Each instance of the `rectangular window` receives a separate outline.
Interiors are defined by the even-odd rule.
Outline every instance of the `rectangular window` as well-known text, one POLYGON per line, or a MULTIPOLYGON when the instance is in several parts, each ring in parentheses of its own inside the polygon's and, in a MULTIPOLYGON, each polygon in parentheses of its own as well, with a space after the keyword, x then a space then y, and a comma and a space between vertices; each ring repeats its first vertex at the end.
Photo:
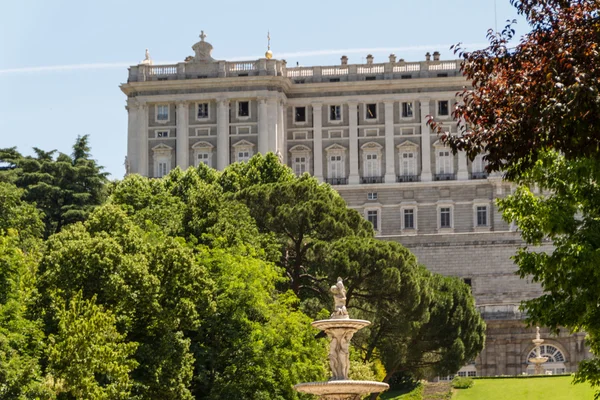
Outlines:
POLYGON ((306 122, 306 107, 295 107, 295 122, 306 122))
POLYGON ((377 153, 365 153, 364 156, 365 157, 364 164, 364 177, 377 177, 380 175, 379 168, 379 161, 377 153))
POLYGON ((159 121, 167 121, 169 118, 169 106, 167 105, 157 105, 156 114, 156 120, 159 121))
POLYGON ((469 286, 470 287, 472 287, 472 279, 470 278, 464 278, 463 280, 465 284, 469 286))
POLYGON ((344 178, 344 171, 343 160, 341 155, 333 155, 331 156, 330 157, 330 178, 344 178))
POLYGON ((467 375, 466 371, 459 371, 458 374, 459 377, 466 377, 466 373, 467 375))
POLYGON ((400 165, 400 171, 401 175, 406 176, 417 176, 416 157, 416 152, 401 152, 400 165))
POLYGON ((402 105, 402 118, 412 118, 413 116, 413 103, 411 102, 403 102, 402 105))
POLYGON ((169 131, 156 131, 156 137, 159 138, 168 138, 169 136, 169 131))
POLYGON ((477 372, 475 371, 468 371, 467 374, 468 377, 473 377, 477 376, 477 372))
POLYGON ((403 214, 404 229, 413 229, 415 228, 414 219, 414 209, 405 209, 403 213, 404 215, 403 214))
POLYGON ((251 155, 250 151, 246 149, 245 149, 237 152, 237 161, 240 162, 246 162, 250 159, 251 155))
POLYGON ((307 158, 304 156, 296 156, 293 163, 294 165, 294 170, 295 174, 299 176, 308 171, 307 164, 307 158))
POLYGON ((377 119, 377 104, 366 104, 366 114, 365 118, 368 119, 377 119))
POLYGON ((479 154, 473 159, 472 166, 472 172, 475 173, 484 173, 485 171, 485 163, 483 159, 484 155, 483 154, 479 154))
POLYGON ((370 210, 368 211, 367 212, 367 220, 372 224, 374 229, 377 230, 378 230, 378 211, 376 210, 370 210))
POLYGON ((337 105, 331 105, 330 108, 330 121, 341 121, 342 117, 341 112, 341 106, 337 105))
POLYGON ((438 158, 437 161, 437 173, 442 175, 447 174, 453 174, 453 158, 449 150, 438 150, 437 153, 438 158))
POLYGON ((440 228, 451 228, 451 208, 449 207, 443 207, 445 208, 440 208, 440 228))
POLYGON ((249 102, 247 101, 239 101, 238 104, 238 117, 249 117, 250 115, 249 102))
POLYGON ((369 192, 367 195, 367 199, 370 200, 377 200, 378 198, 378 193, 376 192, 369 192))
POLYGON ((159 161, 157 167, 157 177, 160 178, 161 178, 167 175, 169 171, 168 161, 159 161))
POLYGON ((488 211, 488 207, 486 206, 477 206, 476 210, 477 216, 477 226, 487 226, 488 224, 488 219, 487 215, 488 211))
POLYGON ((198 103, 197 115, 197 119, 208 119, 209 117, 209 104, 207 103, 200 103, 199 105, 198 103))
POLYGON ((197 155, 196 166, 200 165, 202 163, 208 166, 210 166, 209 157, 209 153, 198 153, 197 155))
POLYGON ((372 81, 376 80, 376 76, 368 76, 364 78, 366 79, 364 80, 368 81, 372 81))
POLYGON ((449 101, 445 100, 443 101, 439 101, 438 104, 438 115, 441 116, 448 116, 449 114, 449 101))

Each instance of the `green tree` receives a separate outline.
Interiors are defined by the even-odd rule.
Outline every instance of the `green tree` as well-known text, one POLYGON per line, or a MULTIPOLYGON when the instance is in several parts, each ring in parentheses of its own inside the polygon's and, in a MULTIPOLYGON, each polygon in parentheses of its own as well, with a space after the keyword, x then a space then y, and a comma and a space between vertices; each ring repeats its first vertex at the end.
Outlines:
POLYGON ((0 164, 4 165, 0 172, 0 181, 11 182, 23 190, 23 199, 36 205, 43 214, 43 219, 45 226, 45 237, 61 230, 63 226, 79 221, 83 221, 94 207, 102 203, 106 199, 105 187, 107 176, 91 157, 87 134, 76 139, 71 156, 61 153, 54 159, 54 151, 46 152, 37 148, 33 148, 37 156, 24 156, 17 152, 15 148, 0 149, 0 164))
MULTIPOLYGON (((597 307, 600 302, 599 281, 597 277, 598 253, 600 246, 600 207, 597 183, 600 179, 600 134, 598 128, 600 113, 600 71, 597 67, 600 61, 600 25, 598 0, 510 0, 519 13, 525 17, 532 29, 514 46, 509 45, 515 33, 510 23, 502 33, 488 32, 490 44, 487 48, 473 52, 458 50, 463 60, 463 72, 472 85, 461 94, 464 103, 457 106, 454 116, 465 121, 467 129, 458 135, 444 134, 439 124, 431 123, 454 150, 466 150, 472 158, 478 152, 485 152, 489 171, 501 171, 518 185, 515 194, 499 202, 505 221, 516 222, 528 246, 521 248, 515 258, 521 276, 540 283, 546 294, 525 303, 530 322, 546 325, 556 331, 564 327, 572 331, 586 330, 589 345, 594 354, 600 354, 600 315, 597 307), (555 250, 548 253, 535 248, 549 238, 555 250), (530 189, 533 185, 542 190, 537 196, 530 189)), ((597 357, 580 364, 577 381, 587 380, 600 387, 600 361, 597 357)))
POLYGON ((70 301, 70 305, 61 307, 57 316, 59 321, 56 335, 49 335, 48 362, 48 369, 53 381, 53 387, 58 395, 58 399, 118 400, 131 398, 132 383, 129 376, 130 372, 137 366, 137 362, 131 358, 137 347, 137 343, 124 343, 124 337, 116 328, 116 317, 95 304, 95 297, 86 301, 79 291, 70 301))

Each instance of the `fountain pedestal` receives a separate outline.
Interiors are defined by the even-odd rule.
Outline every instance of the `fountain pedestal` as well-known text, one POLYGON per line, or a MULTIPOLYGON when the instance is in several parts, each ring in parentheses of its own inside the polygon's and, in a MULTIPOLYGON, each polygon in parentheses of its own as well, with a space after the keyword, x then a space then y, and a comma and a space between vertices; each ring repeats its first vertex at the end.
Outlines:
POLYGON ((337 284, 331 288, 335 301, 335 310, 330 319, 314 321, 311 325, 325 332, 330 340, 329 360, 332 373, 332 377, 329 381, 321 382, 300 383, 294 386, 296 391, 320 396, 320 399, 335 400, 359 400, 365 395, 371 393, 378 393, 388 389, 389 385, 381 382, 367 381, 356 381, 348 379, 349 371, 349 344, 355 332, 371 324, 367 320, 350 319, 345 306, 345 290, 341 278, 338 278, 337 284))
POLYGON ((531 341, 536 345, 535 349, 536 353, 536 357, 528 359, 530 363, 534 364, 534 375, 543 375, 545 372, 544 366, 542 365, 548 361, 548 357, 542 357, 540 351, 540 345, 545 341, 540 336, 540 328, 536 326, 536 338, 531 341))

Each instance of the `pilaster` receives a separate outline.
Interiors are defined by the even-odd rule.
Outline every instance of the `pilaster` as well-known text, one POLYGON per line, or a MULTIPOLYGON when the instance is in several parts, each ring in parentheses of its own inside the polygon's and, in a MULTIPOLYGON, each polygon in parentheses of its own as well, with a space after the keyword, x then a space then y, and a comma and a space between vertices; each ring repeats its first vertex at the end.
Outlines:
POLYGON ((391 183, 395 182, 395 160, 394 137, 394 102, 390 101, 386 101, 384 104, 385 108, 385 183, 391 183))
POLYGON ((149 153, 148 126, 148 106, 145 102, 139 105, 139 109, 138 113, 141 120, 139 125, 138 140, 139 145, 140 149, 140 161, 139 166, 138 173, 143 176, 149 176, 148 170, 149 168, 149 153))
POLYGON ((430 128, 427 124, 426 117, 431 114, 430 109, 430 98, 423 98, 419 100, 420 104, 421 133, 421 181, 425 182, 432 181, 431 164, 431 151, 430 128))
POLYGON ((313 117, 313 141, 314 163, 314 174, 315 178, 321 182, 323 181, 323 154, 322 131, 322 104, 318 103, 312 103, 313 117))
POLYGON ((359 184, 360 180, 359 173, 358 136, 358 118, 357 109, 358 103, 354 102, 348 102, 349 134, 349 164, 350 172, 348 182, 350 184, 359 184))
POLYGON ((285 129, 285 120, 284 115, 286 110, 284 101, 280 99, 278 103, 278 121, 277 126, 276 149, 276 153, 281 159, 281 160, 285 165, 287 158, 284 145, 286 132, 285 129))
POLYGON ((140 121, 140 110, 136 100, 129 100, 126 109, 128 112, 128 126, 127 149, 127 162, 129 165, 128 171, 126 168, 126 173, 139 173, 141 153, 140 155, 139 136, 138 132, 140 121))
POLYGON ((189 113, 189 102, 181 101, 177 103, 176 128, 176 162, 178 166, 184 170, 189 167, 189 125, 188 121, 189 113))
POLYGON ((267 98, 259 98, 258 101, 258 152, 264 155, 267 151, 268 147, 268 137, 269 133, 268 128, 268 117, 267 98))
POLYGON ((277 148, 277 132, 278 114, 279 100, 275 98, 269 98, 267 101, 268 127, 268 139, 266 144, 266 148, 261 153, 265 154, 270 151, 276 154, 277 148))
POLYGON ((229 163, 229 99, 218 99, 217 122, 217 170, 223 170, 229 163))
POLYGON ((465 151, 459 151, 458 154, 458 167, 457 180, 467 180, 469 179, 467 166, 467 156, 465 151))

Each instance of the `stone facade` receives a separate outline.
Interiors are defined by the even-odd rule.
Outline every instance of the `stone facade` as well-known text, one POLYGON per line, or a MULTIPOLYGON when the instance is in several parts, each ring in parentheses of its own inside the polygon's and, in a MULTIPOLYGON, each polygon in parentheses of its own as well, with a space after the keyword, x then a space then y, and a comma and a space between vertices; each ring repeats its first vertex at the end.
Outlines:
MULTIPOLYGON (((347 57, 342 57, 342 65, 287 68, 284 60, 271 59, 271 52, 263 59, 241 62, 213 60, 211 46, 202 33, 200 41, 193 46, 196 55, 174 65, 154 65, 148 55, 140 65, 130 67, 127 83, 120 85, 126 95, 129 119, 127 160, 128 172, 153 177, 163 176, 176 166, 185 168, 203 163, 220 170, 233 162, 246 160, 256 153, 274 152, 298 174, 307 172, 336 188, 349 205, 371 221, 381 239, 397 241, 408 247, 431 271, 463 278, 471 286, 479 308, 488 323, 488 338, 486 348, 473 365, 468 366, 461 372, 482 375, 519 374, 527 370, 527 356, 532 347, 533 330, 526 328, 518 308, 519 302, 540 295, 541 288, 515 275, 516 268, 510 258, 522 243, 513 226, 503 221, 493 201, 510 193, 513 188, 498 176, 488 176, 482 156, 470 161, 463 152, 454 156, 430 131, 424 120, 427 115, 434 115, 450 132, 457 133, 460 126, 451 117, 456 94, 467 83, 459 72, 460 60, 442 61, 437 53, 420 62, 406 62, 391 55, 385 63, 376 63, 368 56, 366 64, 348 64, 347 57)), ((561 335, 555 338, 543 329, 545 339, 561 352, 564 359, 551 367, 556 371, 574 371, 578 361, 589 355, 583 344, 581 335, 561 335)))

